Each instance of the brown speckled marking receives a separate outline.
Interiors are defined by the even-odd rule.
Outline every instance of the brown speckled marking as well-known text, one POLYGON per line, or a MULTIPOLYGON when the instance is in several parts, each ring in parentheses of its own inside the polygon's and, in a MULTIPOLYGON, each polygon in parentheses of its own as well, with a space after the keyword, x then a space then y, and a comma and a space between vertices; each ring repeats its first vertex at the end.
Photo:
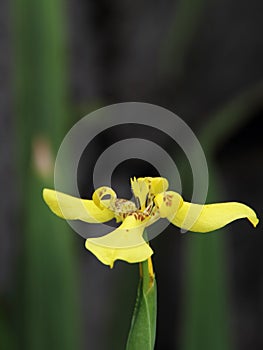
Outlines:
POLYGON ((133 214, 136 219, 137 220, 141 221, 145 220, 145 218, 149 216, 149 214, 141 212, 134 212, 133 214))
POLYGON ((165 205, 171 207, 172 206, 172 202, 173 196, 169 194, 166 194, 164 198, 164 201, 165 205))

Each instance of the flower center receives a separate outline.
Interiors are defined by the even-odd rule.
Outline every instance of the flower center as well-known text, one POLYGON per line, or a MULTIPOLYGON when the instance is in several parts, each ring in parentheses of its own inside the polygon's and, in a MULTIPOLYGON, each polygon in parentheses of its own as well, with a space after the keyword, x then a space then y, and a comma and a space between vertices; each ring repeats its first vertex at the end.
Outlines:
POLYGON ((120 220, 124 220, 127 216, 131 216, 132 215, 138 220, 143 221, 147 218, 150 217, 150 210, 146 210, 142 212, 142 211, 137 208, 134 202, 124 199, 114 199, 110 204, 110 205, 109 209, 113 211, 115 213, 116 217, 122 219, 120 220))
POLYGON ((94 192, 93 197, 93 202, 101 208, 106 208, 112 211, 115 215, 117 222, 122 221, 128 216, 134 216, 136 220, 143 221, 147 219, 149 222, 153 222, 157 220, 159 216, 159 209, 155 206, 154 199, 154 195, 151 191, 151 185, 147 183, 147 184, 138 182, 134 179, 132 183, 132 188, 135 199, 138 202, 137 205, 133 202, 129 200, 118 198, 115 192, 111 188, 107 187, 103 187, 99 188, 94 192))

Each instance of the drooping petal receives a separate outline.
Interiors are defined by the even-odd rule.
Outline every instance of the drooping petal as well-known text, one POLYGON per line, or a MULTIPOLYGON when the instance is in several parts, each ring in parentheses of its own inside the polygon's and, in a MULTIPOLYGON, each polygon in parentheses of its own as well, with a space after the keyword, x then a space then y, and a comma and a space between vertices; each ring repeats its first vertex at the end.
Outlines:
POLYGON ((98 223, 105 222, 110 220, 114 217, 114 213, 109 210, 105 208, 101 209, 91 200, 82 199, 65 194, 54 190, 48 189, 43 189, 43 196, 44 200, 51 210, 58 216, 65 219, 72 220, 81 220, 90 223, 98 223))
POLYGON ((96 238, 90 238, 86 240, 85 246, 89 250, 103 263, 112 267, 116 260, 123 260, 132 263, 140 262, 149 258, 154 253, 150 247, 144 240, 142 236, 146 225, 147 220, 142 222, 132 215, 127 217, 117 229, 110 233, 104 236, 96 238))
POLYGON ((251 208, 244 204, 236 202, 231 202, 211 204, 203 205, 184 202, 179 209, 174 217, 169 220, 175 225, 186 230, 203 233, 213 231, 223 227, 233 221, 238 219, 247 218, 252 224, 255 227, 259 221, 255 212, 251 208))

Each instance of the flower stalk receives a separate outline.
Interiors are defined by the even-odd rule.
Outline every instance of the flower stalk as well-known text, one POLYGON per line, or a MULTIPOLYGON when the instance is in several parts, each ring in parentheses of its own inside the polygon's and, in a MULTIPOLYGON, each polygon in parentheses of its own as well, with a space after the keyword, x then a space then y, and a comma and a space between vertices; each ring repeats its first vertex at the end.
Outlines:
POLYGON ((137 297, 134 310, 127 342, 126 350, 139 350, 137 349, 153 350, 154 348, 156 333, 157 305, 157 288, 156 281, 151 257, 143 262, 139 262, 140 278, 137 294, 137 297))

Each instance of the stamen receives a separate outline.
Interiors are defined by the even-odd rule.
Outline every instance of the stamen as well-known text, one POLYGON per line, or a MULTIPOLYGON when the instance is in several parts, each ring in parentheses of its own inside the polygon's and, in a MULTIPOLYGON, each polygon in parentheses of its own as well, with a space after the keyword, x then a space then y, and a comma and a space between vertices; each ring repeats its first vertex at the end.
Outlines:
POLYGON ((140 209, 140 201, 138 197, 135 197, 134 200, 135 200, 135 204, 138 209, 140 209))

